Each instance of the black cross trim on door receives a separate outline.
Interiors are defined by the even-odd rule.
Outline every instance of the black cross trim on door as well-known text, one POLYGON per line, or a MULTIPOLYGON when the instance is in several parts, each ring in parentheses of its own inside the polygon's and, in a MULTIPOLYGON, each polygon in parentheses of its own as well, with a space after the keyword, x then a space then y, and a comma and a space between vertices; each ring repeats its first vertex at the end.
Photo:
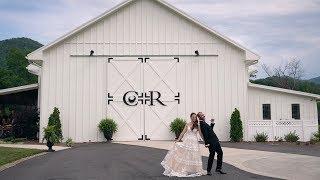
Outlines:
POLYGON ((149 139, 147 135, 141 135, 141 138, 138 138, 138 140, 150 140, 150 137, 149 139))

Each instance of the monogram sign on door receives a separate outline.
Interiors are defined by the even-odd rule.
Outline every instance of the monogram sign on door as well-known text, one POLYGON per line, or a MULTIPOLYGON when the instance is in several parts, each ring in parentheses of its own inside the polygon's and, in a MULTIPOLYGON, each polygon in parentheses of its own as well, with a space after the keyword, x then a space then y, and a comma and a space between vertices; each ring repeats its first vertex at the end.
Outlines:
POLYGON ((169 126, 171 122, 177 115, 177 107, 180 102, 180 94, 177 89, 177 67, 179 63, 179 58, 169 58, 110 58, 107 65, 108 78, 107 87, 107 116, 112 118, 118 123, 118 131, 114 136, 114 140, 150 140, 163 140, 172 139, 172 135, 169 130, 169 126))

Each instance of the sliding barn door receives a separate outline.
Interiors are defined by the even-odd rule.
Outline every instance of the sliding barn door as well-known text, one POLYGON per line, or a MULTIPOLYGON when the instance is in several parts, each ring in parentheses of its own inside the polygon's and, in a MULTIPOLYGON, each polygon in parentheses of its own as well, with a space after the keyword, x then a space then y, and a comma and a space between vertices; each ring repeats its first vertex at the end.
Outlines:
POLYGON ((173 140, 173 135, 170 131, 170 124, 177 116, 177 108, 179 101, 179 94, 177 86, 177 67, 179 63, 179 59, 171 58, 160 58, 151 58, 146 60, 144 64, 143 80, 144 86, 144 92, 153 92, 153 105, 147 102, 144 107, 144 115, 145 131, 146 139, 157 140, 173 140), (160 98, 157 101, 156 98, 160 98))
POLYGON ((141 92, 143 89, 143 79, 142 75, 143 71, 141 64, 141 61, 137 60, 137 58, 110 58, 107 64, 107 116, 113 118, 117 122, 118 126, 118 132, 114 134, 114 139, 120 141, 133 140, 137 140, 142 137, 144 133, 143 110, 143 105, 139 103, 133 105, 133 101, 137 100, 134 92, 141 92), (125 100, 128 104, 124 103, 124 96, 127 92, 127 95, 125 100))

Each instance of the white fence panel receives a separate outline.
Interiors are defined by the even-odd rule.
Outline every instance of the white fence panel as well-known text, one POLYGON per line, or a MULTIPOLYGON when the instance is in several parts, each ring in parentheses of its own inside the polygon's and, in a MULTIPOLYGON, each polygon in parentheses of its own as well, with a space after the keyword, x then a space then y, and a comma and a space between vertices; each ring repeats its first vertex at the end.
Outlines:
POLYGON ((291 132, 295 132, 299 136, 300 140, 304 142, 309 141, 312 136, 313 133, 317 131, 318 125, 316 120, 274 120, 276 121, 268 120, 261 120, 259 121, 248 121, 247 127, 248 131, 248 141, 254 141, 254 136, 258 133, 266 133, 268 136, 268 141, 273 141, 277 138, 284 138, 285 135, 291 132))
POLYGON ((248 126, 248 135, 249 141, 253 141, 254 140, 254 136, 258 133, 263 133, 263 132, 267 134, 268 136, 268 140, 270 141, 273 139, 269 139, 273 137, 272 122, 273 121, 249 121, 248 126))

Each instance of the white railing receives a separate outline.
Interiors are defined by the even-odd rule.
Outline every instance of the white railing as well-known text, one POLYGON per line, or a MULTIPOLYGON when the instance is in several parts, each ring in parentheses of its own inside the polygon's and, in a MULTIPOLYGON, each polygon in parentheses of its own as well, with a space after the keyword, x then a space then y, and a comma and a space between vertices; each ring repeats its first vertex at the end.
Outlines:
POLYGON ((299 134, 299 141, 303 141, 304 142, 309 141, 312 136, 312 134, 318 130, 318 124, 317 120, 250 120, 252 121, 247 121, 247 140, 250 141, 254 141, 254 137, 257 133, 261 133, 263 132, 267 134, 268 136, 268 141, 272 141, 276 140, 276 137, 284 139, 284 136, 290 132, 294 132, 294 130, 298 136, 299 134))

